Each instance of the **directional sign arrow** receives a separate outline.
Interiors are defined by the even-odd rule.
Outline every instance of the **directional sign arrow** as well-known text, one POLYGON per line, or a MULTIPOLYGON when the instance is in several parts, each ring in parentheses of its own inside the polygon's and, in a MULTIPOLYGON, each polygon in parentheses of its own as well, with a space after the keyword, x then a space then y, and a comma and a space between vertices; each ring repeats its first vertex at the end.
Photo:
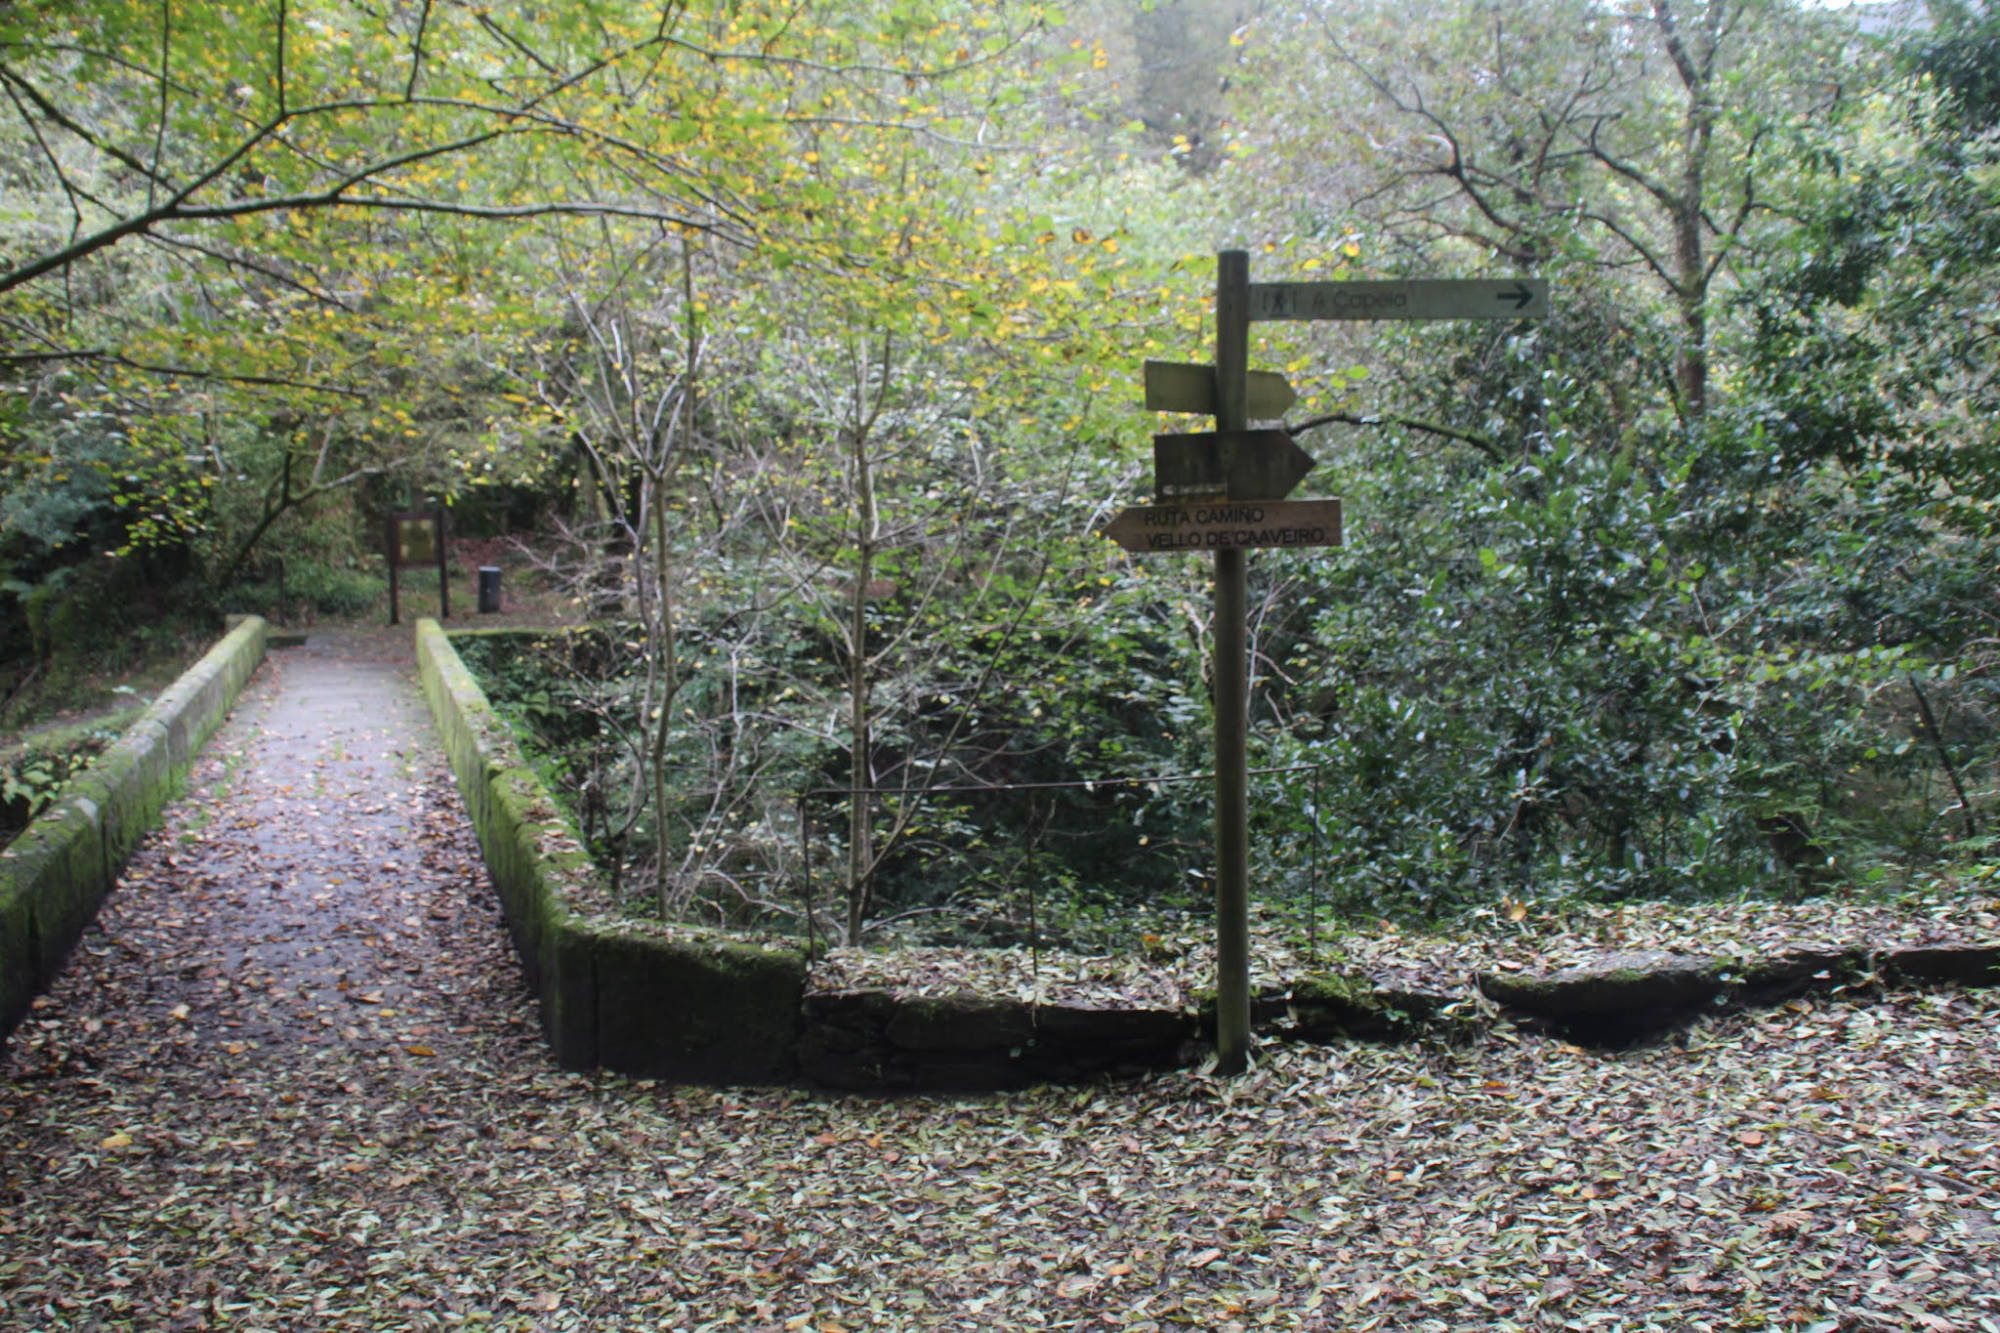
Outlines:
POLYGON ((1223 498, 1242 501, 1277 501, 1288 495, 1315 465, 1315 460, 1300 448, 1285 430, 1259 430, 1154 435, 1155 499, 1164 502, 1223 498))
MULTIPOLYGON (((1146 360, 1143 365, 1146 410, 1173 411, 1214 415, 1216 399, 1213 365, 1146 360)), ((1280 372, 1251 370, 1247 372, 1247 417, 1252 420, 1273 420, 1282 418, 1296 400, 1296 392, 1280 372)))
POLYGON ((1102 529, 1103 535, 1135 554, 1212 550, 1329 547, 1341 545, 1341 502, 1338 498, 1290 501, 1142 505, 1125 508, 1102 529))
POLYGON ((1255 321, 1296 320, 1410 320, 1545 318, 1548 313, 1548 283, 1541 279, 1507 279, 1503 280, 1423 280, 1375 282, 1304 282, 1249 284, 1250 320, 1255 321))

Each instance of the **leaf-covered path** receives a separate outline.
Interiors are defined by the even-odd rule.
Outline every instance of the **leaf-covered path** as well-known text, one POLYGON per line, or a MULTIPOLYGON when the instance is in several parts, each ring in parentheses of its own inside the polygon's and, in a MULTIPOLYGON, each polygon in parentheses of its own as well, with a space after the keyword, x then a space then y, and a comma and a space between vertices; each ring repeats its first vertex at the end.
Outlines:
POLYGON ((790 1091, 721 1093, 567 1074, 552 1067, 418 696, 402 635, 349 633, 272 656, 52 993, 12 1038, 0 1088, 0 1328, 49 1329, 1291 1328, 2000 1330, 2000 998, 1951 990, 1813 1001, 1717 1018, 1670 1042, 1608 1054, 1505 1028, 1464 1048, 1341 1047, 1274 1051, 1253 1075, 1224 1086, 1193 1072, 1119 1086, 957 1099, 864 1100, 790 1091))

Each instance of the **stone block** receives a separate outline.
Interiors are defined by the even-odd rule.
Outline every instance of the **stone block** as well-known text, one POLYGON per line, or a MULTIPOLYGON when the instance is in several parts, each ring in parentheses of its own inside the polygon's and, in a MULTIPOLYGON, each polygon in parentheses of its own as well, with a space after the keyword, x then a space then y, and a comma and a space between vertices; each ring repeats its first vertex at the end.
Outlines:
POLYGON ((1009 1051, 1031 1040, 1035 1034, 1034 1022, 1027 1002, 968 994, 931 997, 902 997, 884 1035, 893 1046, 904 1051, 929 1052, 1009 1051))
POLYGON ((588 932, 596 993, 597 1058, 604 1066, 639 1075, 724 1085, 767 1084, 789 1079, 794 1071, 806 967, 802 953, 718 937, 693 942, 598 926, 588 932))
POLYGON ((1972 987, 2000 986, 2000 944, 1970 945, 1903 946, 1889 949, 1882 957, 1883 967, 1895 978, 1921 984, 1942 984, 1972 987))
POLYGON ((1497 1004, 1597 1039, 1616 1040, 1669 1026, 1723 994, 1722 967, 1710 958, 1647 952, 1618 952, 1551 974, 1493 972, 1479 976, 1480 989, 1497 1004))

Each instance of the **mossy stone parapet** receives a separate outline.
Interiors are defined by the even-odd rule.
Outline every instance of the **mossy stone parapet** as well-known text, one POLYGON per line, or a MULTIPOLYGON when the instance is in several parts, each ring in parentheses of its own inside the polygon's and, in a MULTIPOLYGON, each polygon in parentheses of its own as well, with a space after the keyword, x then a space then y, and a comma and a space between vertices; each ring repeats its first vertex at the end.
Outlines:
POLYGON ((1871 973, 1868 949, 1861 948, 1835 949, 1796 948, 1766 956, 1722 961, 1723 976, 1734 992, 1750 1003, 1767 1003, 1812 990, 1828 990, 1852 984, 1871 973))
POLYGON ((869 1092, 989 1090, 1108 1076, 1128 1076, 1186 1065, 1199 1055, 1199 1027, 1194 1015, 1178 1011, 1034 1002, 966 993, 937 996, 901 995, 874 989, 807 994, 797 1062, 800 1075, 820 1085, 869 1092))
POLYGON ((593 925, 580 932, 590 959, 595 992, 598 1060, 607 1067, 634 1074, 722 1084, 768 1084, 793 1078, 807 964, 801 952, 726 938, 662 939, 615 925, 593 925))
POLYGON ((2000 986, 2000 944, 1966 947, 1913 946, 1890 949, 1881 957, 1882 969, 1897 981, 1925 985, 1957 985, 1975 987, 2000 986))
POLYGON ((1388 978, 1333 971, 1306 976, 1292 986, 1287 1008, 1291 1036, 1303 1040, 1351 1039, 1358 1040, 1402 1040, 1420 1036, 1445 1026, 1447 1010, 1464 997, 1428 986, 1410 978, 1388 978))
MULTIPOLYGON (((521 957, 542 999, 543 1022, 558 1060, 572 1067, 600 1066, 641 1076, 728 1084, 791 1080, 865 1092, 973 1091, 1139 1074, 1197 1063, 1213 1020, 1213 1000, 1196 991, 1185 1010, 1051 1003, 972 993, 926 995, 881 988, 811 989, 806 959, 794 947, 607 916, 594 871, 549 796, 435 621, 422 621, 417 632, 425 687, 521 957)), ((1263 988, 1253 1001, 1253 1022, 1266 1037, 1297 1041, 1451 1039, 1475 1035, 1501 1012, 1586 1039, 1620 1041, 1681 1022, 1713 1008, 1892 980, 1987 985, 2000 981, 2000 948, 1952 945, 1886 950, 1859 946, 1775 951, 1752 958, 1713 958, 1669 951, 1610 953, 1552 972, 1505 964, 1476 978, 1422 974, 1398 961, 1364 971, 1326 970, 1263 988)), ((451 637, 527 642, 550 634, 510 629, 461 632, 451 637)))
POLYGON ((69 952, 93 918, 126 859, 181 787, 201 748, 227 714, 269 647, 269 626, 260 617, 242 617, 205 656, 160 694, 130 728, 0 855, 0 1032, 11 1032, 38 993, 58 974, 69 952))
POLYGON ((1482 994, 1503 1008, 1585 1039, 1615 1041, 1639 1038, 1683 1022, 1716 1006, 1769 1005, 1790 996, 1870 989, 1886 984, 1984 987, 2000 985, 2000 944, 1958 942, 1919 946, 1795 947, 1749 957, 1711 957, 1659 952, 1614 952, 1552 973, 1523 970, 1483 972, 1477 979, 1482 994))
POLYGON ((602 898, 595 869, 569 825, 435 619, 417 622, 417 652, 423 687, 524 968, 539 997, 543 1027, 557 1061, 569 1068, 601 1067, 638 1076, 721 1084, 774 1083, 793 1077, 807 962, 798 950, 710 932, 665 929, 656 923, 608 918, 587 909, 602 898))

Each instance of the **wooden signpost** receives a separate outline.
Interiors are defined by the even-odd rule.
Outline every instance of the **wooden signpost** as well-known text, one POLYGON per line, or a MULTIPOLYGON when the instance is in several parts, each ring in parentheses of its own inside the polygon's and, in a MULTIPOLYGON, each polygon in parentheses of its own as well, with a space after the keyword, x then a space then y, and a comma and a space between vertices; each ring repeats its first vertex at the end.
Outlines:
POLYGON ((1249 324, 1281 320, 1514 319, 1546 317, 1548 284, 1528 279, 1251 284, 1245 251, 1218 254, 1214 366, 1148 361, 1144 371, 1147 409, 1213 414, 1214 432, 1155 436, 1155 504, 1126 507, 1102 531, 1133 552, 1213 551, 1214 555, 1214 646, 1217 972, 1217 1063, 1221 1073, 1242 1072, 1248 1064, 1250 1030, 1248 924, 1247 692, 1247 550, 1339 546, 1341 539, 1340 500, 1285 500, 1314 464, 1285 430, 1250 431, 1248 421, 1279 419, 1296 398, 1284 376, 1247 369, 1249 324))
POLYGON ((448 619, 449 603, 444 509, 440 506, 430 510, 395 513, 388 516, 386 550, 388 565, 390 600, 390 625, 399 624, 399 569, 435 564, 439 577, 440 619, 448 619))

